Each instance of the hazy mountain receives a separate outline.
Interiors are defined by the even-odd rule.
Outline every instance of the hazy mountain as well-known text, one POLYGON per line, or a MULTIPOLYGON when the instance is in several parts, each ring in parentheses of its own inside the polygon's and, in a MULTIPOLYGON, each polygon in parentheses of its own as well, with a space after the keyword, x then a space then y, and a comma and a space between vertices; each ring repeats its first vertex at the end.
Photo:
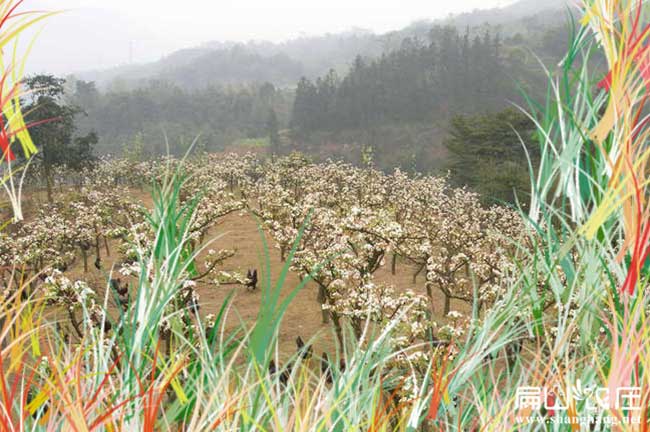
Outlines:
POLYGON ((279 86, 292 85, 303 75, 312 78, 322 75, 332 68, 340 72, 345 72, 356 56, 375 57, 399 47, 406 36, 427 41, 432 25, 454 25, 458 27, 479 29, 486 24, 498 28, 504 38, 518 34, 530 35, 535 32, 542 32, 550 26, 560 26, 564 23, 562 10, 567 8, 567 0, 550 0, 542 2, 533 0, 522 0, 506 7, 472 11, 440 20, 419 21, 401 30, 380 35, 364 30, 357 29, 346 33, 300 38, 280 43, 253 41, 246 43, 223 42, 213 41, 199 46, 177 51, 155 62, 137 65, 130 65, 78 74, 80 79, 96 81, 101 89, 111 85, 121 88, 139 87, 151 79, 166 80, 187 88, 197 88, 211 84, 231 84, 269 81, 279 86))
POLYGON ((274 43, 266 41, 251 41, 247 43, 223 42, 215 41, 206 43, 200 46, 177 51, 155 62, 144 64, 122 66, 105 70, 90 71, 76 74, 78 78, 97 82, 101 88, 117 81, 120 86, 134 87, 150 79, 158 79, 169 80, 184 87, 197 87, 210 84, 230 84, 246 82, 268 81, 280 86, 293 84, 303 75, 314 77, 332 68, 344 71, 356 55, 373 56, 379 55, 387 48, 382 37, 368 31, 357 29, 346 33, 299 38, 280 43, 274 43))
POLYGON ((565 9, 572 4, 569 0, 522 0, 506 7, 481 10, 477 10, 467 13, 457 15, 447 20, 461 26, 476 26, 488 22, 492 25, 506 24, 513 21, 550 11, 557 17, 557 11, 565 9))
POLYGON ((437 25, 452 25, 464 31, 468 28, 477 31, 487 25, 497 28, 502 36, 507 37, 518 34, 531 35, 545 29, 563 26, 567 12, 572 4, 570 0, 521 0, 506 7, 476 10, 470 12, 454 15, 442 20, 420 20, 401 30, 389 33, 382 36, 385 41, 384 45, 396 49, 405 37, 414 37, 423 40, 427 40, 432 26, 437 25))

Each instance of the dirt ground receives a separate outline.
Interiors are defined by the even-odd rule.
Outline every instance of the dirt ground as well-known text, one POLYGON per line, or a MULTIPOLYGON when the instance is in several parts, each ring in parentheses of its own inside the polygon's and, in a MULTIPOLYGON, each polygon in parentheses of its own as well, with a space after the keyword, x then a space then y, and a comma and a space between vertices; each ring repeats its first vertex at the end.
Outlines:
MULTIPOLYGON (((279 336, 280 350, 285 353, 292 352, 295 348, 295 340, 298 335, 307 341, 316 335, 314 346, 316 352, 333 349, 334 339, 331 325, 322 323, 320 308, 317 298, 317 286, 312 282, 308 282, 291 303, 281 325, 279 336)), ((230 214, 211 232, 212 238, 217 238, 209 247, 213 249, 234 249, 237 253, 223 264, 223 271, 237 271, 245 275, 248 269, 258 269, 261 273, 264 252, 262 239, 255 220, 250 214, 244 212, 230 214)), ((241 321, 251 323, 257 315, 260 307, 262 282, 256 291, 249 291, 244 286, 232 285, 218 287, 200 283, 197 290, 200 295, 201 307, 201 315, 217 313, 228 295, 234 291, 233 299, 227 322, 229 327, 238 325, 241 321)), ((377 280, 394 286, 399 290, 411 289, 420 294, 426 295, 424 284, 424 274, 419 274, 414 285, 412 278, 413 274, 417 270, 414 266, 398 261, 395 275, 391 274, 390 267, 388 263, 377 272, 377 280)), ((267 235, 266 240, 270 248, 271 280, 275 285, 284 264, 280 258, 280 252, 273 247, 273 240, 267 235)), ((290 272, 282 288, 282 297, 288 295, 300 282, 297 274, 290 272)), ((434 317, 443 322, 444 299, 440 293, 434 304, 434 317)), ((468 305, 452 302, 452 309, 468 312, 468 305)))
MULTIPOLYGON (((226 271, 237 271, 245 275, 247 270, 256 268, 261 274, 264 250, 261 235, 253 216, 244 211, 233 213, 225 217, 211 232, 207 240, 214 239, 208 248, 213 249, 233 249, 237 252, 234 257, 228 259, 220 269, 226 271)), ((323 323, 317 296, 317 286, 310 282, 298 294, 290 305, 281 325, 279 336, 280 351, 285 354, 295 351, 295 337, 300 336, 305 340, 315 338, 314 346, 315 352, 319 353, 323 350, 331 351, 334 346, 334 338, 331 325, 323 323)), ((227 319, 227 327, 233 327, 242 322, 251 323, 258 314, 261 298, 262 275, 256 291, 248 291, 245 286, 231 285, 217 287, 207 284, 199 284, 197 291, 200 295, 201 315, 216 314, 229 294, 234 292, 227 319)), ((410 289, 419 294, 426 295, 424 284, 424 275, 421 273, 413 284, 413 274, 417 269, 408 263, 398 261, 395 275, 391 274, 389 258, 386 265, 378 270, 375 280, 392 285, 398 290, 410 289)), ((99 294, 103 295, 112 265, 118 265, 120 260, 115 245, 111 245, 111 257, 106 257, 102 247, 102 270, 96 270, 92 264, 94 256, 89 259, 89 273, 83 273, 83 264, 79 258, 68 277, 86 280, 99 294)), ((284 264, 280 259, 280 253, 274 246, 273 240, 267 235, 267 243, 270 247, 271 271, 271 279, 275 284, 284 264)), ((444 297, 435 290, 434 317, 438 322, 445 322, 443 315, 444 297)), ((282 289, 283 298, 299 284, 299 277, 290 271, 282 289)), ((147 206, 151 204, 151 199, 147 194, 140 191, 133 191, 133 195, 142 201, 147 206)), ((468 314, 470 307, 460 302, 452 301, 452 308, 468 314)), ((44 197, 33 197, 39 202, 44 197)), ((116 273, 110 277, 120 277, 116 273)))

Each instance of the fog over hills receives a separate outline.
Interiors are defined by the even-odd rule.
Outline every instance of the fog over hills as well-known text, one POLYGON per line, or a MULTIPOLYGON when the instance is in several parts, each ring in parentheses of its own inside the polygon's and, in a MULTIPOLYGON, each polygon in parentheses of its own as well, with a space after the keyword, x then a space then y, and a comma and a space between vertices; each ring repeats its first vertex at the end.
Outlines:
POLYGON ((40 72, 47 70, 59 74, 73 72, 81 79, 96 81, 101 89, 115 84, 122 88, 137 87, 152 79, 170 81, 188 89, 213 84, 230 84, 246 82, 268 81, 280 86, 292 85, 302 76, 314 77, 323 74, 331 67, 343 73, 357 55, 375 57, 399 47, 404 37, 415 37, 425 40, 432 24, 451 24, 461 27, 477 27, 487 23, 499 26, 500 31, 507 34, 526 29, 520 20, 534 16, 539 20, 558 20, 558 12, 567 7, 567 0, 552 0, 543 2, 522 0, 503 7, 476 10, 439 19, 420 20, 400 30, 378 33, 358 28, 345 32, 295 38, 281 42, 261 41, 238 42, 230 41, 210 41, 174 51, 167 55, 163 54, 171 41, 154 36, 154 32, 140 22, 131 22, 102 8, 89 8, 67 12, 48 25, 47 33, 66 32, 67 23, 79 20, 83 14, 84 34, 72 44, 52 46, 53 41, 61 39, 56 36, 39 41, 38 50, 33 57, 39 60, 31 69, 40 72), (90 57, 98 67, 89 68, 84 66, 90 57), (121 64, 116 67, 105 67, 111 64, 121 64))
MULTIPOLYGON (((481 9, 452 16, 410 22, 392 31, 356 29, 275 41, 271 39, 240 42, 226 38, 192 44, 184 37, 174 42, 187 45, 153 61, 77 73, 68 82, 69 100, 87 113, 78 120, 79 132, 96 132, 99 139, 97 154, 119 154, 134 143, 151 154, 165 154, 167 141, 173 154, 184 154, 187 144, 200 135, 200 149, 207 151, 250 148, 267 149, 273 135, 278 149, 303 151, 319 157, 359 158, 364 147, 372 146, 378 166, 389 168, 397 166, 426 172, 441 168, 446 156, 443 144, 448 126, 456 116, 498 112, 515 104, 523 105, 522 91, 534 99, 546 93, 546 79, 540 59, 551 68, 565 55, 570 33, 565 21, 569 12, 563 0, 542 3, 524 0, 501 7, 481 9)), ((128 42, 128 31, 115 40, 128 42)), ((136 19, 143 32, 153 31, 136 19)), ((87 22, 101 30, 102 22, 87 22)), ((88 38, 96 37, 97 31, 88 31, 88 38)), ((170 29, 170 36, 185 29, 170 29)), ((284 5, 295 0, 277 0, 284 5)), ((474 0, 456 0, 465 5, 474 0)))

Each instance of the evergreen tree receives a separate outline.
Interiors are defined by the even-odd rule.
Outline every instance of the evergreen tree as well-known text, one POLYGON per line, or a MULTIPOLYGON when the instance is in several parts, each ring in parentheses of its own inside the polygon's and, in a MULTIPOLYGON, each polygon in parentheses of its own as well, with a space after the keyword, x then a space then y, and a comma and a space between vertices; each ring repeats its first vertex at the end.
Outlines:
POLYGON ((270 151, 272 155, 280 155, 280 146, 279 125, 277 116, 275 110, 271 109, 267 121, 267 133, 269 140, 270 151))
POLYGON ((493 37, 489 27, 481 34, 471 32, 469 28, 461 35, 454 26, 435 26, 430 33, 431 42, 427 45, 416 38, 405 38, 398 49, 368 62, 358 55, 346 76, 340 81, 333 70, 314 82, 304 78, 297 84, 294 107, 290 127, 304 139, 316 131, 340 131, 346 129, 358 129, 366 133, 377 127, 392 123, 425 122, 462 113, 472 113, 504 108, 508 100, 516 99, 517 91, 503 70, 499 36, 493 37))
MULTIPOLYGON (((481 193, 486 200, 513 202, 516 194, 520 197, 526 197, 529 191, 528 165, 523 145, 531 143, 535 127, 529 117, 519 111, 508 109, 501 112, 471 116, 457 116, 452 120, 449 135, 445 142, 449 155, 447 166, 453 182, 458 186, 467 186, 481 193)), ((538 155, 537 146, 528 144, 526 148, 533 159, 537 161, 538 155)))
POLYGON ((318 117, 318 94, 316 86, 304 76, 299 82, 296 89, 293 109, 291 119, 291 128, 302 134, 307 134, 314 130, 318 117))

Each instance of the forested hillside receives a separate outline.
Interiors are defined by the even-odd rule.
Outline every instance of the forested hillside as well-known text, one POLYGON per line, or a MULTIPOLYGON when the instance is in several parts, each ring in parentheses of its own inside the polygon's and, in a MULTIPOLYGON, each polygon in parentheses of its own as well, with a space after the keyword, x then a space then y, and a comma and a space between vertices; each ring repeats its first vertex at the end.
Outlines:
POLYGON ((429 41, 425 42, 406 38, 399 49, 372 60, 365 60, 359 55, 348 73, 340 80, 334 71, 312 82, 304 78, 297 84, 292 122, 292 129, 304 133, 320 130, 335 130, 372 127, 381 124, 391 123, 432 121, 456 112, 473 112, 498 109, 504 105, 505 101, 516 97, 516 90, 507 76, 513 71, 512 59, 508 59, 499 34, 493 35, 489 31, 471 38, 469 31, 461 34, 453 27, 437 27, 431 30, 429 41))
MULTIPOLYGON (((397 32, 381 35, 361 31, 294 40, 281 44, 254 42, 246 44, 214 43, 176 53, 153 64, 82 75, 83 80, 68 79, 69 99, 88 114, 79 121, 80 132, 96 131, 99 137, 98 153, 120 154, 123 148, 135 142, 146 154, 166 153, 168 143, 172 154, 182 154, 198 135, 198 149, 212 151, 239 148, 286 153, 297 149, 322 158, 340 158, 357 163, 371 159, 377 167, 388 170, 393 168, 440 173, 453 169, 448 142, 455 117, 496 114, 516 103, 523 104, 522 91, 534 97, 544 96, 546 81, 541 63, 556 64, 565 52, 569 34, 568 12, 562 9, 564 2, 559 0, 542 6, 526 0, 505 8, 469 13, 437 22, 419 22, 397 32)), ((518 154, 516 164, 523 163, 518 154)))
POLYGON ((446 170, 446 148, 444 144, 451 120, 458 115, 474 115, 499 112, 515 105, 526 106, 524 93, 537 99, 545 95, 546 81, 541 62, 556 63, 562 58, 558 47, 565 47, 569 28, 540 29, 533 40, 518 33, 508 37, 502 37, 498 27, 484 26, 477 29, 467 28, 462 31, 453 26, 434 26, 429 32, 426 40, 406 37, 398 49, 373 59, 358 56, 347 74, 341 76, 332 70, 327 74, 314 80, 302 78, 297 85, 290 126, 294 138, 293 142, 298 148, 325 156, 332 153, 360 158, 363 151, 371 147, 376 164, 386 169, 396 166, 419 171, 446 170))
POLYGON ((184 90, 177 86, 161 81, 150 82, 147 86, 130 91, 111 91, 101 94, 92 82, 78 81, 72 83, 71 103, 82 107, 87 114, 78 120, 81 131, 95 130, 100 138, 99 153, 118 155, 126 148, 136 142, 148 156, 164 154, 169 150, 172 154, 183 154, 194 139, 198 138, 197 150, 214 151, 222 149, 224 145, 249 138, 268 136, 267 123, 273 115, 283 124, 287 123, 291 102, 290 95, 277 89, 270 83, 249 85, 237 87, 210 86, 197 90, 184 90))
POLYGON ((327 72, 331 68, 341 71, 347 70, 351 61, 359 54, 374 57, 379 55, 387 49, 388 35, 377 35, 371 32, 358 29, 346 33, 309 37, 303 37, 280 43, 260 41, 252 41, 245 43, 223 42, 209 42, 200 46, 177 51, 156 62, 142 65, 126 65, 103 71, 92 71, 78 74, 79 79, 96 82, 100 89, 131 89, 144 86, 152 79, 164 79, 185 88, 195 88, 213 83, 244 83, 269 81, 275 85, 292 86, 303 75, 312 78, 327 72))
POLYGON ((453 26, 464 32, 466 28, 479 29, 487 24, 498 30, 506 38, 520 33, 528 39, 528 44, 534 44, 544 31, 564 24, 563 16, 569 2, 565 0, 536 1, 521 0, 507 7, 474 11, 453 16, 440 20, 421 20, 402 29, 383 34, 376 34, 368 30, 356 29, 342 33, 317 36, 306 36, 278 43, 264 41, 234 42, 214 41, 198 46, 177 51, 154 63, 125 65, 107 70, 97 70, 76 74, 79 79, 96 82, 99 88, 132 88, 145 85, 152 79, 165 79, 183 87, 189 82, 184 72, 192 69, 203 78, 188 84, 193 88, 215 82, 232 82, 269 81, 276 85, 293 85, 302 74, 311 79, 326 74, 330 68, 344 74, 358 55, 369 58, 374 58, 400 48, 403 40, 407 38, 427 40, 432 26, 453 26))

